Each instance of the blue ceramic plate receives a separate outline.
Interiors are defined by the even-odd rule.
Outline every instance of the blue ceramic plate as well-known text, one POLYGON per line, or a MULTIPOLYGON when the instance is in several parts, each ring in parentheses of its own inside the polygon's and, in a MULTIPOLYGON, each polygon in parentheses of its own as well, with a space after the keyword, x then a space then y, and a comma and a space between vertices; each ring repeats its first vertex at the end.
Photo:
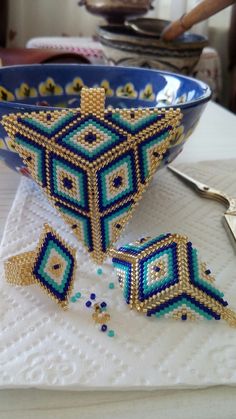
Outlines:
MULTIPOLYGON (((163 164, 170 163, 183 147, 184 143, 193 131, 205 107, 211 96, 210 88, 202 82, 185 76, 148 69, 83 65, 45 64, 41 65, 15 66, 0 68, 0 118, 8 113, 24 112, 49 108, 75 108, 80 106, 80 93, 83 86, 92 87, 104 87, 106 94, 106 106, 112 106, 116 108, 152 108, 156 107, 167 108, 180 108, 183 115, 181 124, 164 160, 163 164)), ((15 151, 10 139, 6 135, 2 126, 0 124, 0 157, 9 167, 27 175, 27 171, 21 159, 15 151)))

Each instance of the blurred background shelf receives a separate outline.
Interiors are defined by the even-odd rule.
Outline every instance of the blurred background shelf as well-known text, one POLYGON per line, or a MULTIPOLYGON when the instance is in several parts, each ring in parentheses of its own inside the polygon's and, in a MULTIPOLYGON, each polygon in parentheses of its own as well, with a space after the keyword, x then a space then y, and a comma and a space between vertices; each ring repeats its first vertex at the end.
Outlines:
MULTIPOLYGON (((56 37, 63 38, 62 44, 69 42, 66 37, 78 37, 92 38, 95 34, 98 25, 104 24, 104 18, 90 14, 84 7, 78 7, 78 1, 72 0, 49 0, 42 0, 34 2, 30 0, 1 0, 1 20, 0 43, 9 47, 24 47, 30 39, 41 37, 56 37), (8 23, 6 23, 6 16, 8 16, 8 23)), ((218 101, 224 106, 228 107, 232 90, 231 85, 231 81, 232 75, 229 70, 228 37, 231 17, 232 7, 228 7, 208 20, 192 28, 192 32, 202 34, 208 36, 209 40, 209 45, 214 51, 215 56, 214 60, 218 62, 217 66, 214 64, 212 71, 217 79, 221 81, 216 88, 221 90, 217 95, 218 101)), ((153 9, 144 16, 171 20, 178 18, 183 12, 192 8, 200 1, 198 0, 154 0, 152 3, 153 9)), ((208 72, 208 67, 205 72, 204 76, 205 78, 208 72)))

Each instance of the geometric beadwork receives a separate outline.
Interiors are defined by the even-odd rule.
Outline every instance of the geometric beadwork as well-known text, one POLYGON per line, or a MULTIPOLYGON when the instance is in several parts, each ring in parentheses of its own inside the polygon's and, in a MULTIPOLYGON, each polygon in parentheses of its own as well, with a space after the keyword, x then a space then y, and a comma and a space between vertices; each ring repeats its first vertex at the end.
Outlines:
POLYGON ((74 233, 81 242, 84 243, 85 247, 87 248, 89 252, 93 252, 93 243, 91 239, 92 235, 91 221, 89 217, 64 205, 60 203, 57 203, 57 208, 58 208, 60 212, 64 217, 74 233))
POLYGON ((71 294, 74 280, 75 264, 75 250, 68 246, 50 226, 45 224, 43 231, 40 237, 33 266, 33 275, 38 284, 46 291, 48 295, 56 301, 62 308, 66 309, 69 302, 69 298, 71 294))
POLYGON ((89 207, 88 192, 88 186, 87 173, 83 169, 78 167, 69 161, 66 160, 60 156, 58 156, 53 153, 49 153, 48 161, 48 165, 49 169, 52 174, 49 179, 50 194, 52 198, 55 198, 64 203, 69 205, 73 203, 77 207, 86 211, 88 211, 89 207))
POLYGON ((236 326, 236 314, 225 307, 229 304, 224 300, 224 294, 213 285, 214 279, 204 263, 199 263, 197 250, 192 245, 186 236, 167 233, 154 238, 143 238, 134 243, 128 244, 110 252, 113 258, 112 260, 126 301, 129 306, 143 312, 148 316, 167 317, 184 320, 209 319, 224 319, 232 326, 236 326))
POLYGON ((109 250, 120 236, 125 225, 128 221, 167 151, 181 117, 179 109, 158 110, 154 108, 134 109, 105 109, 105 91, 101 88, 83 88, 81 92, 81 104, 79 109, 61 109, 36 111, 5 115, 2 123, 33 178, 40 186, 48 198, 71 228, 76 237, 81 241, 96 262, 101 263, 106 257, 109 250))
POLYGON ((126 140, 126 136, 119 133, 115 128, 104 123, 97 118, 92 116, 89 118, 86 117, 77 122, 71 131, 66 135, 63 134, 57 138, 57 143, 66 146, 70 150, 76 152, 80 156, 85 159, 91 161, 98 157, 107 150, 111 149, 112 145, 116 145, 126 140))
POLYGON ((38 145, 37 143, 30 139, 19 134, 15 140, 18 146, 21 148, 22 156, 27 162, 28 167, 32 175, 37 182, 40 186, 45 187, 46 183, 45 162, 45 150, 38 145))
POLYGON ((116 203, 124 199, 124 198, 128 201, 133 198, 134 195, 137 191, 137 183, 138 183, 136 170, 135 165, 135 157, 133 151, 129 150, 121 156, 111 162, 97 171, 98 200, 99 204, 99 210, 102 211, 113 206, 115 202, 116 203))
POLYGON ((146 181, 149 177, 151 173, 153 164, 153 156, 158 158, 157 144, 162 143, 169 135, 169 127, 166 127, 158 132, 158 135, 155 134, 149 138, 144 142, 140 143, 138 146, 138 152, 140 172, 141 182, 145 184, 146 181))

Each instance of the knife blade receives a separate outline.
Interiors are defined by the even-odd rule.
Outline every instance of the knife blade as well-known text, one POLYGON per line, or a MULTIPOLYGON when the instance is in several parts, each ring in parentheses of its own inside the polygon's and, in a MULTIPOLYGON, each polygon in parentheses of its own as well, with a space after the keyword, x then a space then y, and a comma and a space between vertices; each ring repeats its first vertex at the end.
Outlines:
POLYGON ((201 196, 206 198, 213 199, 225 205, 227 209, 223 215, 223 223, 228 233, 235 250, 236 252, 236 198, 231 197, 224 193, 201 182, 182 172, 171 165, 168 165, 168 168, 181 179, 195 189, 201 196))

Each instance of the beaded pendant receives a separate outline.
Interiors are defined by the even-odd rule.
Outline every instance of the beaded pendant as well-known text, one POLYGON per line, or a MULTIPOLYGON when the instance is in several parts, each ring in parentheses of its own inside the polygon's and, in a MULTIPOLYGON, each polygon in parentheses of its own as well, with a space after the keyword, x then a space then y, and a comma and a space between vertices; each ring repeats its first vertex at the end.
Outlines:
POLYGON ((126 301, 129 306, 143 312, 148 316, 155 316, 159 318, 164 316, 182 320, 213 319, 219 320, 223 318, 232 326, 236 326, 236 314, 231 310, 227 308, 228 303, 224 299, 224 294, 214 286, 214 279, 204 263, 200 263, 198 259, 198 253, 186 236, 167 233, 154 238, 143 238, 134 243, 128 244, 117 249, 112 250, 113 262, 126 301))
POLYGON ((15 149, 23 159, 32 177, 41 187, 51 202, 70 226, 74 234, 83 244, 97 263, 102 263, 114 242, 119 238, 124 227, 168 149, 181 117, 180 111, 172 109, 167 110, 149 109, 105 109, 105 91, 101 88, 83 88, 81 94, 81 107, 77 109, 62 109, 12 114, 3 117, 2 124, 14 143, 15 149))

